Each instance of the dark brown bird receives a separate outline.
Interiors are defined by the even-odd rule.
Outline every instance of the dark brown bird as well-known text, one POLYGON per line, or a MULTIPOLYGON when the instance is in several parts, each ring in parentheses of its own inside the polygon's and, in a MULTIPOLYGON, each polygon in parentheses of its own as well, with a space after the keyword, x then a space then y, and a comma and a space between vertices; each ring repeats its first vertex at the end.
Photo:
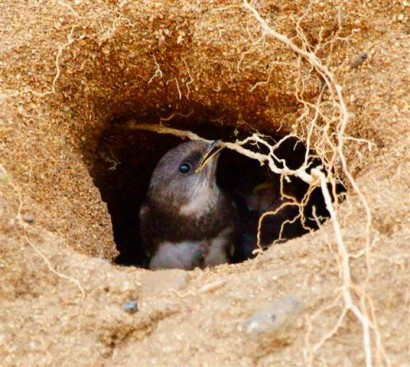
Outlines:
POLYGON ((177 146, 166 153, 158 163, 152 175, 148 192, 145 200, 140 210, 140 221, 141 235, 147 252, 151 259, 149 266, 152 269, 170 268, 191 269, 198 267, 202 268, 230 262, 233 251, 233 245, 236 228, 236 210, 232 202, 216 184, 216 170, 219 153, 223 147, 219 140, 210 144, 200 141, 188 141, 177 146))

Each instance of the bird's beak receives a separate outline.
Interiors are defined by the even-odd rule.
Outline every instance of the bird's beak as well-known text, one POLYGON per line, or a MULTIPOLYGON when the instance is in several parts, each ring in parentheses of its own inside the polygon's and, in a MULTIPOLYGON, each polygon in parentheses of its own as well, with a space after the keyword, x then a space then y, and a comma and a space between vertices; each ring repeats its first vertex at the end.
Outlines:
POLYGON ((225 146, 222 142, 221 140, 216 140, 210 144, 207 150, 204 155, 200 164, 197 168, 195 172, 198 172, 202 170, 210 161, 216 157, 217 157, 221 150, 225 148, 225 146))

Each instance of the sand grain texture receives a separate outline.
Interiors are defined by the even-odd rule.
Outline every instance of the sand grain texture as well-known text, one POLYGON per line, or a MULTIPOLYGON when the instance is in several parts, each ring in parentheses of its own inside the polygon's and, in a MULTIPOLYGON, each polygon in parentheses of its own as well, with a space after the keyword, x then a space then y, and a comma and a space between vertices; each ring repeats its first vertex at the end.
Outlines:
MULTIPOLYGON (((330 221, 320 231, 274 247, 253 261, 172 275, 173 281, 158 291, 144 291, 144 281, 168 276, 166 272, 154 278, 144 270, 110 264, 117 253, 113 240, 110 217, 93 178, 98 170, 99 138, 115 117, 134 117, 142 122, 155 123, 173 113, 192 116, 178 125, 189 129, 193 117, 208 118, 216 128, 244 124, 265 132, 304 132, 300 99, 314 103, 322 82, 309 66, 279 42, 263 36, 259 22, 238 2, 212 1, 81 1, 2 1, 0 5, 0 295, 0 358, 3 366, 251 366, 323 366, 364 365, 363 330, 356 317, 349 311, 338 331, 313 353, 316 343, 334 328, 344 308, 339 289, 343 283, 330 221), (255 340, 239 330, 241 323, 276 300, 289 295, 303 301, 304 308, 281 338, 255 340), (138 300, 139 311, 130 315, 121 308, 129 300, 138 300)), ((371 334, 372 365, 409 366, 409 209, 409 155, 410 85, 408 57, 410 53, 409 8, 408 1, 380 2, 313 2, 306 14, 308 1, 255 1, 255 7, 274 29, 286 35, 302 48, 300 29, 317 53, 318 58, 331 69, 342 88, 349 113, 346 136, 370 140, 372 149, 362 140, 346 139, 347 162, 372 211, 372 247, 367 270, 364 256, 350 259, 352 276, 371 300, 383 350, 371 334)), ((366 216, 354 190, 337 211, 346 245, 352 255, 362 250, 366 216)), ((312 145, 320 144, 319 136, 313 136, 312 145)), ((360 303, 357 293, 353 301, 360 303)))

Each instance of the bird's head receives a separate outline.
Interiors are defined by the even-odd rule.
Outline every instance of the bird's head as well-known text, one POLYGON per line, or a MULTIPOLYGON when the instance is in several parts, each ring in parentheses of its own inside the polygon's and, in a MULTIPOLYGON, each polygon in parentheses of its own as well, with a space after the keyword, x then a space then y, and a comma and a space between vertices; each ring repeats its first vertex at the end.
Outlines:
POLYGON ((157 165, 152 175, 148 195, 150 200, 159 203, 177 206, 181 208, 181 214, 191 215, 202 210, 213 203, 219 194, 219 190, 216 184, 216 170, 219 154, 223 147, 220 140, 210 143, 199 141, 191 141, 185 142, 168 151, 161 159, 157 165))

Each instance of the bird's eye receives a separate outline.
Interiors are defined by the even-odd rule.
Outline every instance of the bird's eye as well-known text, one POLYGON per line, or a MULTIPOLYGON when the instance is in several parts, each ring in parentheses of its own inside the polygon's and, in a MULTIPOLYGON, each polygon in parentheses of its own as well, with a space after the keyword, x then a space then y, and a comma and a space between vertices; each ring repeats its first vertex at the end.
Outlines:
POLYGON ((192 165, 188 162, 184 162, 180 165, 179 170, 182 174, 186 174, 191 171, 192 167, 192 165))

